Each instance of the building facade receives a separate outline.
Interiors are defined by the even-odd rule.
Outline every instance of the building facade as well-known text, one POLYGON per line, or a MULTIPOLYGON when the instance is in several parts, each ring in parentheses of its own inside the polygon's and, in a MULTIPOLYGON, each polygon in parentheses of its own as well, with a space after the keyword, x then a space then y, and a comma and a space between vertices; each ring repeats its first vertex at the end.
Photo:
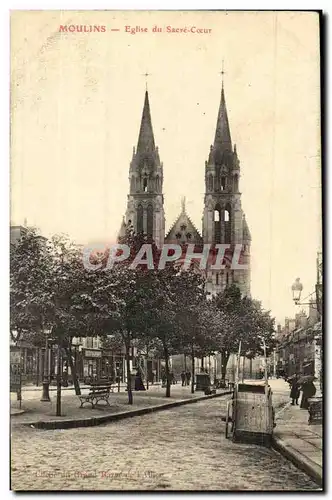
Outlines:
POLYGON ((224 86, 222 85, 217 121, 213 145, 211 144, 207 162, 205 160, 204 177, 205 191, 201 233, 195 226, 187 212, 183 198, 181 212, 165 235, 165 218, 163 188, 164 170, 154 138, 148 92, 146 91, 137 145, 134 149, 129 171, 129 190, 126 213, 119 232, 119 237, 124 237, 127 227, 131 226, 136 233, 143 233, 152 236, 158 247, 164 243, 195 244, 198 250, 204 244, 216 245, 220 244, 229 245, 228 255, 232 254, 236 245, 241 245, 241 250, 239 262, 246 269, 231 269, 226 263, 226 269, 214 270, 208 269, 206 276, 206 288, 208 293, 213 295, 220 292, 229 284, 235 283, 244 295, 250 296, 250 252, 251 236, 241 203, 240 180, 240 165, 236 145, 232 143, 227 111, 224 86))
POLYGON ((294 319, 286 318, 283 328, 279 325, 276 338, 277 342, 277 348, 276 352, 277 362, 277 374, 288 377, 295 374, 302 375, 312 375, 316 377, 318 381, 320 380, 322 364, 321 359, 322 326, 319 320, 316 304, 313 302, 309 309, 309 315, 307 316, 304 311, 297 314, 294 319))

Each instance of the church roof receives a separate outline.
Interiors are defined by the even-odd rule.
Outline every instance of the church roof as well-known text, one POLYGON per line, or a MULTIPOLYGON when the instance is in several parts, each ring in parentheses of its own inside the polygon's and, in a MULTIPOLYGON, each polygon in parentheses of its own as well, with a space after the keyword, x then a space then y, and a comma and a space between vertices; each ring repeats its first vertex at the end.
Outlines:
POLYGON ((155 153, 155 145, 151 117, 149 101, 148 91, 146 91, 142 116, 137 147, 136 153, 145 155, 147 152, 151 153, 155 153))
POLYGON ((230 130, 228 119, 225 97, 224 88, 222 85, 220 104, 218 114, 215 136, 214 143, 214 149, 223 151, 227 150, 232 151, 232 146, 230 130))
POLYGON ((165 238, 165 243, 177 243, 181 244, 185 243, 189 243, 198 244, 203 242, 202 238, 199 232, 194 225, 186 211, 185 205, 185 201, 183 198, 182 203, 182 208, 181 212, 167 234, 165 238))

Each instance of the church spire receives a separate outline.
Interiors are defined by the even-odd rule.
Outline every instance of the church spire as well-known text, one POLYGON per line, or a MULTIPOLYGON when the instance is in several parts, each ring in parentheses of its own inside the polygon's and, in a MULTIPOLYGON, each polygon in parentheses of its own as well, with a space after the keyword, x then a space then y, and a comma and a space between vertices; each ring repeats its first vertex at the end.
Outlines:
POLYGON ((215 137, 214 142, 214 150, 221 152, 227 150, 232 151, 232 146, 231 137, 228 119, 226 105, 224 87, 224 83, 222 82, 221 98, 218 115, 217 122, 215 137))
POLYGON ((155 145, 151 118, 150 107, 149 102, 148 91, 146 90, 143 110, 140 129, 137 147, 136 151, 139 155, 149 153, 155 153, 155 145))

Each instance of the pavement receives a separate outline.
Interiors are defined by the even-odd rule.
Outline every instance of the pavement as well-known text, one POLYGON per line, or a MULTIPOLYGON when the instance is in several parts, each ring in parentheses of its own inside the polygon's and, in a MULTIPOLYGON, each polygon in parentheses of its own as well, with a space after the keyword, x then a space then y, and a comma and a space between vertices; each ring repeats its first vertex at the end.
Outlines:
POLYGON ((225 437, 225 424, 220 417, 225 413, 227 396, 177 407, 166 411, 148 414, 96 427, 84 427, 67 430, 38 430, 23 426, 12 427, 11 450, 11 488, 16 491, 199 491, 319 491, 318 486, 305 474, 275 450, 251 444, 234 443, 225 437))
MULTIPOLYGON (((128 392, 113 392, 110 397, 110 407, 102 402, 92 409, 91 405, 87 403, 80 407, 80 401, 73 390, 63 390, 61 400, 61 416, 56 416, 56 392, 50 391, 50 402, 40 402, 42 392, 40 388, 23 391, 21 409, 15 395, 11 393, 11 407, 12 425, 30 425, 45 428, 65 428, 91 425, 95 425, 131 415, 135 416, 144 412, 168 408, 168 407, 195 401, 199 398, 207 399, 212 396, 205 396, 201 390, 192 394, 189 386, 182 387, 180 383, 171 386, 171 397, 166 399, 165 394, 166 389, 158 385, 154 385, 145 391, 133 392, 133 405, 128 405, 128 392)), ((88 394, 89 388, 83 386, 81 390, 82 394, 88 394)), ((219 390, 218 395, 222 394, 227 391, 219 390)))
POLYGON ((319 485, 323 486, 323 429, 322 424, 315 423, 308 425, 308 411, 300 408, 300 406, 293 406, 289 404, 277 415, 276 422, 277 423, 273 437, 273 447, 294 463, 298 467, 305 472, 319 485))

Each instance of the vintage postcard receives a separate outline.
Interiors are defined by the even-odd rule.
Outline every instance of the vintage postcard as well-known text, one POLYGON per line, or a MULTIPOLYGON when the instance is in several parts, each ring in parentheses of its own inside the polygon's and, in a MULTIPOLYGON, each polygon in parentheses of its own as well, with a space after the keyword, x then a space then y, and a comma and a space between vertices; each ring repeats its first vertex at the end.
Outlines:
POLYGON ((323 306, 321 108, 320 11, 225 11, 15 10, 10 13, 11 48, 10 391, 11 444, 11 489, 15 491, 314 491, 323 489, 323 306))

